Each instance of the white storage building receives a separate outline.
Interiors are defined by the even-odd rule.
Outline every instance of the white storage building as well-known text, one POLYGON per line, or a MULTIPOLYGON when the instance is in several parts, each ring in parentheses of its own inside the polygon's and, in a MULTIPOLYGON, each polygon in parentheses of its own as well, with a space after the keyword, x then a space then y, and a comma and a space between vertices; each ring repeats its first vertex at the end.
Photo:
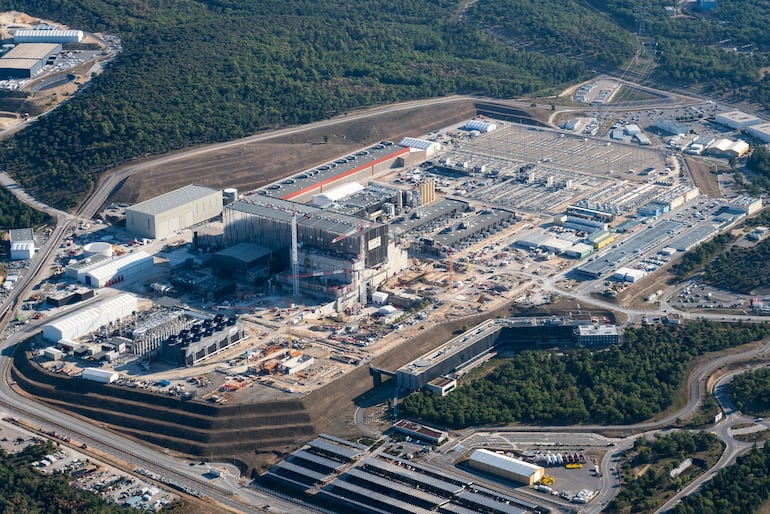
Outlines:
POLYGON ((432 157, 441 149, 441 145, 439 143, 427 140, 409 137, 404 137, 399 143, 400 146, 407 147, 411 150, 420 151, 425 151, 427 157, 432 157))
POLYGON ((729 209, 735 211, 751 216, 761 210, 763 206, 763 200, 759 198, 744 196, 738 196, 729 203, 729 209))
POLYGON ((130 294, 123 294, 78 311, 73 314, 43 325, 43 336, 46 340, 58 342, 63 339, 70 340, 75 340, 108 324, 122 319, 135 313, 139 307, 136 297, 130 294))
POLYGON ((81 378, 102 383, 112 383, 119 379, 119 374, 112 370, 105 369, 99 368, 85 368, 82 373, 81 378))
POLYGON ((11 260, 21 260, 30 259, 34 256, 35 250, 34 231, 30 228, 26 228, 24 229, 13 229, 9 230, 9 235, 11 255, 10 254, 11 260))
POLYGON ((739 158, 744 156, 749 150, 749 145, 745 142, 740 140, 734 141, 724 138, 714 142, 706 148, 705 152, 712 155, 728 157, 734 157, 739 158))
POLYGON ((756 125, 752 126, 747 129, 748 134, 766 143, 770 143, 770 123, 761 123, 756 125))
POLYGON ((715 117, 715 122, 722 125, 738 130, 763 123, 761 119, 753 115, 737 110, 717 114, 715 117))
POLYGON ((484 449, 477 449, 471 455, 468 462, 470 466, 485 472, 489 473, 514 481, 532 485, 541 480, 545 474, 544 468, 524 461, 503 455, 484 449))
POLYGON ((469 130, 476 130, 482 133, 487 133, 492 131, 498 128, 496 124, 483 121, 479 120, 469 120, 463 127, 464 129, 469 130))
POLYGON ((344 184, 317 195, 313 196, 312 202, 314 206, 322 208, 328 207, 333 203, 365 189, 362 185, 356 182, 353 182, 344 184))
POLYGON ((78 275, 79 280, 82 276, 82 282, 89 286, 96 288, 106 287, 132 278, 142 271, 149 269, 153 266, 153 257, 142 251, 136 251, 111 260, 88 270, 83 275, 78 275))
POLYGON ((14 43, 78 43, 84 38, 84 34, 82 30, 38 29, 19 29, 14 32, 13 37, 14 43))
POLYGON ((613 278, 624 281, 633 283, 640 280, 646 276, 646 272, 642 270, 624 267, 622 267, 617 269, 613 275, 613 278))
POLYGON ((138 236, 158 239, 168 237, 183 229, 187 228, 220 215, 223 208, 222 194, 221 190, 198 185, 192 184, 140 203, 126 209, 126 227, 129 232, 138 236))

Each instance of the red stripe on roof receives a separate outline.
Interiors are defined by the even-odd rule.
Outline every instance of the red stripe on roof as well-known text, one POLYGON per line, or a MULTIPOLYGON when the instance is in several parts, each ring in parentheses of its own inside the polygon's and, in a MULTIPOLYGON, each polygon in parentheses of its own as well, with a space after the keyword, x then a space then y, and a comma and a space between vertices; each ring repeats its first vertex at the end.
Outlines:
POLYGON ((368 168, 372 168, 378 164, 402 155, 409 152, 410 148, 403 148, 395 152, 370 162, 334 176, 294 192, 282 197, 283 200, 290 200, 319 188, 322 192, 324 186, 331 184, 344 178, 364 170, 368 168))

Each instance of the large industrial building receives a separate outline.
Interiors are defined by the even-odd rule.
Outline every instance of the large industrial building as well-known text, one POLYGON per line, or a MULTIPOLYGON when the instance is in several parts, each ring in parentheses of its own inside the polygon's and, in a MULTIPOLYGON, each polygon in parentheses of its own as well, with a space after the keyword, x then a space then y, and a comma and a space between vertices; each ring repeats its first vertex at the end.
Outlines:
POLYGON ((79 43, 84 37, 83 31, 79 30, 62 30, 47 26, 43 28, 31 29, 20 29, 15 31, 13 35, 14 43, 56 43, 60 44, 67 43, 79 43))
POLYGON ((765 143, 770 143, 770 123, 763 122, 749 127, 748 126, 747 131, 749 135, 760 140, 765 143))
POLYGON ((222 191, 198 185, 192 184, 132 206, 126 210, 126 228, 133 234, 143 237, 160 239, 174 235, 178 231, 218 216, 222 213, 222 191))
POLYGON ((476 449, 470 456, 468 463, 471 467, 517 482, 523 483, 531 486, 543 478, 545 471, 543 467, 491 451, 484 449, 476 449))
POLYGON ((100 261, 96 266, 89 268, 81 274, 78 274, 78 278, 87 285, 96 288, 108 287, 136 277, 139 273, 152 267, 154 262, 153 257, 142 251, 137 251, 112 259, 107 258, 105 261, 100 261))
POLYGON ((728 127, 738 130, 744 129, 756 125, 761 124, 763 120, 753 115, 741 111, 732 111, 720 113, 715 116, 715 122, 728 127))
POLYGON ((537 317, 531 318, 492 319, 483 322, 428 353, 399 368, 396 373, 397 386, 414 392, 425 387, 435 378, 447 375, 454 376, 463 368, 481 358, 495 348, 505 344, 551 345, 561 343, 577 343, 586 345, 599 344, 615 344, 619 342, 617 328, 613 326, 597 330, 582 330, 576 329, 585 323, 583 319, 567 319, 559 317, 537 317))
POLYGON ((0 79, 21 78, 19 79, 31 78, 37 74, 46 63, 47 59, 61 51, 61 45, 53 43, 26 43, 19 44, 5 54, 0 59, 0 79))
POLYGON ((293 288, 296 282, 300 292, 338 301, 337 309, 348 307, 345 299, 351 294, 358 302, 366 292, 366 284, 373 281, 378 274, 393 274, 407 266, 406 252, 395 247, 389 238, 387 225, 303 204, 253 195, 225 207, 223 216, 226 242, 231 245, 242 243, 257 243, 272 250, 287 271, 278 275, 279 281, 293 288), (293 233, 296 235, 297 251, 296 269, 291 270, 292 262, 293 233))
POLYGON ((63 340, 72 341, 97 330, 109 324, 135 314, 138 308, 138 303, 136 297, 130 294, 122 294, 107 300, 103 301, 87 308, 79 310, 73 314, 43 325, 43 337, 50 341, 59 342, 63 340))
POLYGON ((30 228, 24 229, 13 229, 9 230, 10 253, 11 260, 21 260, 30 259, 34 256, 35 248, 34 231, 30 228))

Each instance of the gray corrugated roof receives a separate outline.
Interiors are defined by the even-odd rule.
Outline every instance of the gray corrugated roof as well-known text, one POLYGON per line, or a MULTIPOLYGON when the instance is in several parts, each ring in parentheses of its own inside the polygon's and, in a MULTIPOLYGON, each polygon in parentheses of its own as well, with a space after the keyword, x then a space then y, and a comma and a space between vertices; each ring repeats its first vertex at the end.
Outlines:
POLYGON ((360 225, 361 219, 351 216, 323 210, 313 206, 274 198, 266 198, 254 195, 243 200, 235 202, 226 207, 234 210, 274 219, 291 224, 292 210, 296 210, 297 224, 303 226, 323 230, 331 233, 344 234, 360 225))
POLYGON ((176 206, 185 204, 207 196, 221 190, 219 190, 194 184, 189 185, 134 205, 126 210, 151 215, 155 215, 168 210, 176 206))
POLYGON ((34 233, 32 228, 24 228, 20 229, 9 229, 9 237, 11 243, 15 242, 34 241, 34 233))

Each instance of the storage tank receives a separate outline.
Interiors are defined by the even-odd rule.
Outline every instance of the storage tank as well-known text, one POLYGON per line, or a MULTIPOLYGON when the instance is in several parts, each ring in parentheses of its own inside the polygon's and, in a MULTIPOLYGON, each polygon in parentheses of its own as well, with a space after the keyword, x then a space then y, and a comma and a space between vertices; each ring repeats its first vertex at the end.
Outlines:
POLYGON ((95 242, 87 244, 83 247, 83 252, 85 257, 90 257, 96 255, 103 255, 107 257, 113 257, 113 247, 111 243, 105 242, 95 242))
POLYGON ((223 190, 223 201, 224 205, 228 205, 235 202, 238 198, 238 190, 235 188, 227 188, 223 190))

